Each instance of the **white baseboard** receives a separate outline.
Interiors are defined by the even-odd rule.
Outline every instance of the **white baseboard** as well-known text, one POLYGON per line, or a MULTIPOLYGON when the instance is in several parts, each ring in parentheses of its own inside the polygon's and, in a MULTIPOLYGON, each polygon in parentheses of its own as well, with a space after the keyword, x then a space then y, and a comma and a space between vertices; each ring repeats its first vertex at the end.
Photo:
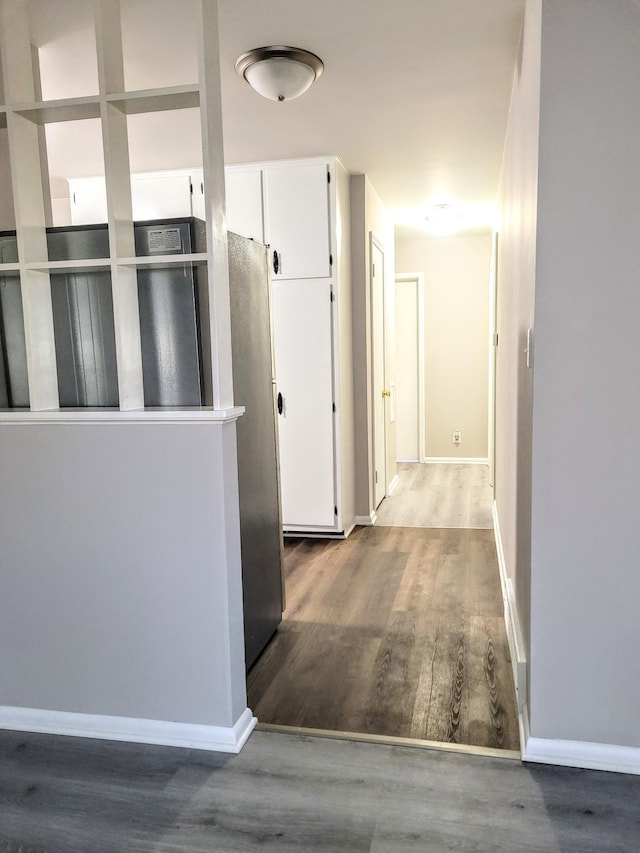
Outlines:
POLYGON ((396 487, 398 486, 399 482, 399 478, 397 474, 394 476, 389 484, 388 489, 387 496, 391 496, 396 487))
POLYGON ((0 706, 0 729, 45 733, 49 734, 161 745, 231 753, 239 753, 258 721, 247 707, 233 727, 225 727, 180 723, 124 717, 108 716, 5 706, 0 706))
POLYGON ((377 514, 374 509, 369 515, 365 516, 359 516, 359 515, 355 517, 355 524, 363 526, 374 526, 377 520, 377 514))
POLYGON ((484 457, 480 457, 476 458, 472 457, 425 457, 423 462, 429 464, 437 464, 441 463, 452 464, 452 463, 459 464, 477 464, 488 465, 488 458, 484 457))
POLYGON ((616 772, 640 775, 640 748, 608 744, 530 737, 523 744, 523 761, 616 772))
POLYGON ((516 691, 518 713, 521 715, 527 706, 527 664, 520 626, 512 581, 508 576, 501 534, 499 516, 495 500, 492 507, 494 533, 503 599, 505 623, 516 691))

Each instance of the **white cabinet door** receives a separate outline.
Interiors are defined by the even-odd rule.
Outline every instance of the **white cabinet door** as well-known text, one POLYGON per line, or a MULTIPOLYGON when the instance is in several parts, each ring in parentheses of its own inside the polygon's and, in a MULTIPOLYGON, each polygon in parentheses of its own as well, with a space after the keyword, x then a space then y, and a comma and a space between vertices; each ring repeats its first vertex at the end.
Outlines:
POLYGON ((272 266, 272 277, 280 279, 322 278, 331 276, 330 254, 328 165, 322 163, 302 164, 289 163, 284 165, 268 166, 264 172, 266 207, 266 230, 272 266), (273 268, 273 252, 278 254, 278 273, 273 268))
POLYGON ((283 524, 286 529, 291 526, 331 528, 335 525, 335 512, 332 365, 332 334, 330 284, 327 280, 287 280, 272 282, 272 301, 277 389, 283 398, 283 411, 278 418, 280 454, 283 524))
POLYGON ((262 172, 259 167, 245 169, 226 169, 225 174, 226 206, 227 229, 240 235, 264 243, 265 239, 263 220, 263 199, 262 172))
POLYGON ((70 206, 71 210, 71 224, 76 225, 107 223, 107 212, 106 182, 104 177, 95 178, 69 179, 70 206))
POLYGON ((204 177, 202 168, 193 171, 190 177, 192 186, 192 215, 197 218, 202 220, 206 220, 205 207, 204 184, 204 177))
POLYGON ((175 174, 165 174, 139 175, 131 175, 132 209, 134 221, 140 221, 166 218, 187 217, 191 216, 191 201, 190 178, 188 174, 181 173, 175 174))

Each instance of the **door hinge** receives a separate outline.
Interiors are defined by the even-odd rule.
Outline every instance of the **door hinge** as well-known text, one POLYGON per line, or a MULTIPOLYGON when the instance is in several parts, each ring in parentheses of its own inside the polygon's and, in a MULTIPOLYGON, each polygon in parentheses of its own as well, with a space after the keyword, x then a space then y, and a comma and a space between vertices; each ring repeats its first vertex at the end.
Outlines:
POLYGON ((375 471, 375 482, 377 485, 378 481, 378 473, 379 472, 375 471))
POLYGON ((327 180, 330 185, 331 182, 331 174, 329 170, 327 173, 327 180))
POLYGON ((193 185, 191 181, 190 183, 190 194, 193 195, 194 191, 193 185))
POLYGON ((372 276, 375 277, 375 263, 373 263, 372 266, 372 276))
POLYGON ((333 264, 333 256, 334 255, 330 254, 329 259, 330 266, 334 265, 333 264))
POLYGON ((336 405, 334 401, 332 404, 332 410, 334 414, 336 411, 336 405))
POLYGON ((333 303, 335 298, 334 293, 333 287, 331 287, 330 290, 330 302, 332 302, 333 303))
POLYGON ((498 333, 496 332, 493 337, 493 343, 494 347, 497 347, 499 338, 498 333))
POLYGON ((336 505, 334 505, 334 515, 337 516, 338 514, 338 509, 336 505))

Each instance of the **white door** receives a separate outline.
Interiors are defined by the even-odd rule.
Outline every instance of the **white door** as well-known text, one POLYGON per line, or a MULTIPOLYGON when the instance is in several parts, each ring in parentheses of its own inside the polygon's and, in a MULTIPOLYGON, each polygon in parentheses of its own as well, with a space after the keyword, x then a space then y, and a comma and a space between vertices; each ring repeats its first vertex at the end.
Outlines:
POLYGON ((421 441, 422 425, 422 387, 421 353, 423 338, 421 323, 423 316, 419 276, 396 276, 395 297, 396 339, 396 376, 395 395, 396 417, 396 452, 398 461, 421 462, 424 454, 421 441))
POLYGON ((293 527, 334 527, 335 519, 332 353, 331 293, 329 280, 275 280, 272 285, 273 334, 275 357, 275 371, 281 411, 278 418, 283 524, 285 529, 293 527))
POLYGON ((322 163, 269 166, 264 171, 266 207, 266 217, 265 228, 270 249, 273 279, 319 278, 331 276, 328 166, 322 163), (277 256, 274 265, 274 252, 277 256))
POLYGON ((384 334, 384 254, 372 235, 371 244, 371 290, 372 324, 373 437, 374 497, 374 502, 376 509, 386 495, 386 429, 385 420, 386 416, 385 359, 384 334))

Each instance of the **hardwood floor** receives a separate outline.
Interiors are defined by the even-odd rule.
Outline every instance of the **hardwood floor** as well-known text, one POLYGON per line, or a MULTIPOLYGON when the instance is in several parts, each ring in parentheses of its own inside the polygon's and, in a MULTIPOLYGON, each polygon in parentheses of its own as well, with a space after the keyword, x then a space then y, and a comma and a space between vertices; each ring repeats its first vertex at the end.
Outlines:
POLYGON ((390 497, 386 498, 377 510, 377 526, 408 526, 442 528, 478 528, 489 529, 493 528, 492 509, 492 493, 488 478, 489 466, 478 464, 434 464, 398 463, 398 484, 390 497))
POLYGON ((276 853, 414 853, 456 851, 480 853, 629 853, 640 848, 640 777, 556 767, 525 766, 516 761, 373 744, 255 732, 239 756, 160 747, 0 731, 0 849, 6 853, 232 853, 267 849, 276 853))
POLYGON ((377 734, 506 749, 519 749, 515 695, 508 653, 493 533, 485 530, 373 527, 356 529, 347 541, 288 539, 285 551, 287 606, 282 626, 248 676, 249 705, 260 721, 273 724, 377 734))

